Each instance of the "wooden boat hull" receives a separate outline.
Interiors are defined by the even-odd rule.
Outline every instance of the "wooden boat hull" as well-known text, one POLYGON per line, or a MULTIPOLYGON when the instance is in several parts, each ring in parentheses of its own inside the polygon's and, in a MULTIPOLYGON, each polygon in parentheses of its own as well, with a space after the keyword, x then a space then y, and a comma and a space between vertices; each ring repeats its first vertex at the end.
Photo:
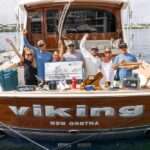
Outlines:
POLYGON ((75 92, 68 94, 61 93, 57 92, 46 92, 41 93, 37 92, 31 94, 31 92, 27 92, 21 93, 17 92, 13 92, 1 94, 0 101, 0 118, 1 128, 10 134, 16 135, 13 130, 8 129, 7 126, 13 129, 18 131, 23 134, 36 138, 48 138, 52 140, 75 140, 83 138, 88 137, 86 140, 106 138, 110 138, 115 135, 118 136, 134 135, 138 135, 140 133, 144 134, 144 131, 149 128, 150 122, 150 117, 149 115, 150 109, 149 92, 133 91, 129 93, 125 92, 113 92, 106 91, 102 92, 97 92, 85 93, 75 92))

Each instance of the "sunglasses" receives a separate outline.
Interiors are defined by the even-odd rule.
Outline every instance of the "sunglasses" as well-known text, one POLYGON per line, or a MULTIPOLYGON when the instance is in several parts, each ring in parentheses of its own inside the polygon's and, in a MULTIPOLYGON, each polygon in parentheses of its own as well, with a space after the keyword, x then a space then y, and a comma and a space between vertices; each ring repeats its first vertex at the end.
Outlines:
POLYGON ((98 49, 94 48, 92 48, 91 51, 97 51, 98 53, 98 49))
POLYGON ((113 52, 109 51, 105 51, 105 54, 111 54, 113 52))
POLYGON ((30 53, 25 55, 29 56, 32 56, 34 54, 30 53))
POLYGON ((68 47, 76 47, 73 45, 68 45, 68 47))
POLYGON ((123 47, 120 48, 122 49, 126 49, 128 47, 125 46, 123 47))
POLYGON ((38 46, 41 47, 42 47, 46 44, 42 44, 40 45, 38 46))

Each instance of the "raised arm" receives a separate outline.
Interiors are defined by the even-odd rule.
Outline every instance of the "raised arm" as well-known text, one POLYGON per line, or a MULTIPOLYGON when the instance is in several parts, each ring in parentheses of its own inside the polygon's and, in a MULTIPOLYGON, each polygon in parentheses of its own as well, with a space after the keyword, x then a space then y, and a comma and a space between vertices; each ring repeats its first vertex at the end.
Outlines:
POLYGON ((84 35, 80 43, 80 48, 81 52, 84 56, 89 54, 89 52, 85 47, 85 43, 87 39, 89 36, 89 34, 84 34, 84 35))
POLYGON ((11 46, 13 50, 20 59, 22 63, 23 61, 24 63, 24 57, 21 55, 12 42, 9 38, 6 38, 7 43, 11 46))
POLYGON ((28 41, 26 36, 27 34, 27 30, 25 28, 23 31, 23 36, 24 46, 28 48, 33 50, 34 52, 35 54, 37 50, 37 48, 33 47, 28 41))

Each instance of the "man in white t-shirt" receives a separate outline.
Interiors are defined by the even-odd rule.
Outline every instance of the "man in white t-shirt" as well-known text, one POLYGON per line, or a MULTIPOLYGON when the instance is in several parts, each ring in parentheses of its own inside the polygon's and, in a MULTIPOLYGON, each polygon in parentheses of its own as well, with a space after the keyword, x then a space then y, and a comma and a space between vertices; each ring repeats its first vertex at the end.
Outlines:
POLYGON ((85 78, 89 76, 90 75, 94 75, 98 73, 99 71, 100 73, 101 67, 101 60, 98 56, 98 49, 97 47, 93 45, 93 47, 89 50, 86 49, 85 46, 86 41, 89 36, 88 34, 85 34, 82 39, 80 44, 80 48, 81 52, 83 55, 85 59, 85 78))

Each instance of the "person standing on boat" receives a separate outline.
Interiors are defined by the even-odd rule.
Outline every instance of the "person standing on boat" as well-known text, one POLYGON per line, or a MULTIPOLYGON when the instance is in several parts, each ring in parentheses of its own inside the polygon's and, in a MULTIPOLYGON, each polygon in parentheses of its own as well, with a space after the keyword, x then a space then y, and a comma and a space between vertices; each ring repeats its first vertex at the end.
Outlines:
POLYGON ((53 53, 53 62, 56 62, 63 61, 64 57, 63 59, 64 49, 63 44, 61 39, 59 42, 59 50, 55 50, 53 53))
POLYGON ((80 48, 81 52, 85 58, 85 78, 89 76, 90 75, 94 75, 101 71, 101 60, 98 56, 98 48, 95 46, 92 47, 90 51, 89 51, 85 48, 85 44, 87 39, 89 36, 89 34, 85 34, 82 39, 80 44, 80 48))
POLYGON ((101 58, 102 62, 101 63, 101 70, 103 74, 103 78, 100 80, 100 84, 105 84, 106 81, 108 81, 112 83, 113 83, 114 77, 114 73, 113 64, 114 58, 112 57, 112 53, 111 48, 107 47, 105 50, 104 55, 105 56, 101 58))
POLYGON ((52 55, 51 53, 46 51, 46 43, 42 40, 40 40, 37 42, 38 48, 31 46, 27 40, 26 36, 27 32, 26 30, 23 31, 24 43, 25 47, 26 47, 33 50, 35 54, 35 56, 37 67, 37 74, 40 78, 44 79, 45 77, 45 68, 44 64, 47 62, 52 62, 52 55))
POLYGON ((85 61, 85 60, 83 55, 81 55, 83 54, 75 50, 75 42, 73 41, 67 41, 67 52, 63 55, 64 61, 82 61, 83 62, 83 66, 85 61))
MULTIPOLYGON (((66 61, 81 61, 82 63, 83 70, 84 72, 85 61, 84 56, 81 54, 83 53, 81 53, 75 49, 75 42, 73 41, 67 41, 66 44, 67 48, 67 52, 63 54, 63 60, 66 61)), ((78 80, 77 83, 80 84, 81 82, 81 80, 78 80)), ((70 84, 70 81, 68 81, 68 84, 70 84)))
POLYGON ((57 62, 61 61, 60 54, 58 50, 55 50, 53 53, 53 62, 57 62))
POLYGON ((135 56, 129 53, 128 54, 127 48, 128 48, 126 43, 122 43, 120 44, 121 54, 120 54, 117 56, 116 57, 114 61, 114 67, 113 65, 114 70, 117 70, 118 72, 120 82, 121 81, 122 81, 124 77, 131 77, 132 75, 132 69, 127 69, 119 68, 119 65, 125 62, 137 62, 137 60, 135 56))
POLYGON ((6 38, 6 41, 9 43, 13 50, 20 59, 22 63, 23 61, 24 65, 24 72, 25 84, 28 85, 37 85, 37 80, 35 75, 37 74, 36 63, 35 64, 34 52, 31 50, 27 48, 24 48, 24 57, 21 55, 14 45, 10 39, 6 38))

